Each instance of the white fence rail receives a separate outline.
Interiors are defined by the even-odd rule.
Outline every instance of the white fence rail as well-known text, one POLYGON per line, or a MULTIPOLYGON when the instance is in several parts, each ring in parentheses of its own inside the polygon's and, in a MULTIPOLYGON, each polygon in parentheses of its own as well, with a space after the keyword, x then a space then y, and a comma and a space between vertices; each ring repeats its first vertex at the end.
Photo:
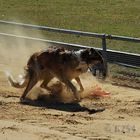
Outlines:
MULTIPOLYGON (((127 41, 131 42, 140 43, 140 39, 138 38, 128 37, 122 36, 118 36, 105 34, 101 34, 89 32, 85 32, 73 30, 62 29, 50 27, 44 26, 34 25, 21 23, 6 21, 0 20, 0 24, 16 26, 17 27, 22 27, 31 29, 44 30, 52 32, 56 32, 60 33, 71 34, 82 36, 85 36, 99 38, 102 40, 102 49, 99 51, 102 51, 104 57, 110 62, 117 63, 123 65, 134 67, 140 67, 140 54, 129 53, 118 51, 111 50, 107 49, 106 39, 116 40, 127 41)), ((0 36, 11 37, 23 39, 25 39, 37 41, 42 41, 52 43, 56 45, 60 45, 60 44, 64 46, 65 47, 70 47, 74 49, 74 48, 76 49, 81 48, 90 47, 92 46, 85 46, 76 44, 72 44, 61 42, 36 38, 23 36, 19 36, 11 34, 1 33, 0 32, 0 36)))

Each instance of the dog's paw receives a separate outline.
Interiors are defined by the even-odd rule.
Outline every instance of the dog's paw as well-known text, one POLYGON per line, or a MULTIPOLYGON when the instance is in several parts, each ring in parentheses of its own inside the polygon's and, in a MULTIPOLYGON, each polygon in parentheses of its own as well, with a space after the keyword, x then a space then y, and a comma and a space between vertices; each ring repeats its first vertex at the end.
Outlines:
POLYGON ((82 100, 76 98, 73 100, 73 103, 78 103, 82 100))
POLYGON ((32 101, 30 99, 20 98, 20 103, 25 104, 30 103, 32 101))
POLYGON ((74 102, 78 102, 77 103, 81 101, 81 99, 80 94, 76 94, 75 97, 74 102))

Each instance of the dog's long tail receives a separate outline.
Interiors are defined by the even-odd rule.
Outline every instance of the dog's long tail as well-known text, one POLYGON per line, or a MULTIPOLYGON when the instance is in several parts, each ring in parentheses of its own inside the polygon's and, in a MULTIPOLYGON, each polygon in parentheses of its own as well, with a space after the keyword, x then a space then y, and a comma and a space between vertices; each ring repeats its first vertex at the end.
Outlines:
POLYGON ((20 75, 18 76, 18 80, 15 80, 11 73, 9 71, 5 71, 5 73, 8 79, 8 81, 10 84, 12 86, 16 88, 23 88, 27 85, 29 78, 28 70, 25 74, 26 75, 20 75))

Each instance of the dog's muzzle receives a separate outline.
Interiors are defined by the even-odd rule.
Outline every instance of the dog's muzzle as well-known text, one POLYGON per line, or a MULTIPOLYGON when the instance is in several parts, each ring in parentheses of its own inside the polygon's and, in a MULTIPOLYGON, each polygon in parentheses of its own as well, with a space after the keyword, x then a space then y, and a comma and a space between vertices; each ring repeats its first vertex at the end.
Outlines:
POLYGON ((95 76, 100 79, 105 80, 107 75, 107 66, 106 66, 103 64, 96 64, 98 65, 91 66, 89 67, 90 71, 93 75, 94 76, 95 76))

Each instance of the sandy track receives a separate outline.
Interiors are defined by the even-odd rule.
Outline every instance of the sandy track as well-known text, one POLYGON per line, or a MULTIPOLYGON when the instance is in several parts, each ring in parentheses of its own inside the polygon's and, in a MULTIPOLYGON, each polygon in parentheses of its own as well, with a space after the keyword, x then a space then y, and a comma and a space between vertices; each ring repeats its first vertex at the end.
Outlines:
MULTIPOLYGON (((62 104, 50 103, 42 101, 29 104, 19 104, 19 98, 24 90, 18 90, 11 87, 9 85, 3 71, 6 69, 11 70, 16 75, 20 72, 27 60, 29 55, 33 53, 35 49, 34 49, 28 44, 29 47, 24 47, 21 45, 20 49, 12 47, 12 51, 8 48, 9 46, 4 47, 4 43, 0 49, 0 57, 1 55, 0 65, 1 69, 0 74, 0 140, 14 140, 18 139, 43 140, 49 140, 74 139, 103 140, 134 140, 140 140, 140 90, 133 89, 124 87, 114 86, 109 83, 111 82, 101 83, 100 82, 100 86, 105 90, 110 92, 112 96, 98 99, 85 98, 78 104, 62 104), (90 109, 93 112, 89 112, 90 109)), ((82 76, 82 82, 85 88, 85 91, 82 95, 82 97, 86 96, 90 89, 98 83, 94 77, 88 74, 82 76)), ((40 88, 37 87, 32 90, 31 97, 36 98, 40 92, 40 88)), ((66 94, 65 98, 67 102, 71 101, 73 99, 71 94, 66 94)), ((7 44, 7 40, 3 42, 7 44)), ((17 46, 14 43, 13 46, 17 46)), ((35 44, 32 46, 35 48, 35 44)), ((61 100, 65 99, 61 97, 61 100)), ((37 44, 37 46, 42 46, 37 44)))
MULTIPOLYGON (((109 97, 97 99, 84 99, 78 104, 53 104, 41 102, 36 102, 32 104, 24 105, 19 103, 19 98, 23 90, 18 90, 13 88, 9 86, 5 77, 1 71, 0 76, 1 80, 0 96, 0 138, 5 140, 20 139, 28 139, 41 140, 54 139, 84 139, 95 140, 99 139, 103 140, 118 139, 135 139, 139 140, 140 136, 140 91, 138 90, 122 87, 113 86, 108 83, 107 84, 101 83, 100 85, 107 91, 111 92, 111 96, 109 97), (94 113, 90 114, 87 109, 95 109, 94 113), (100 108, 105 108, 105 110, 100 112, 95 111, 100 108)), ((99 83, 88 74, 82 76, 82 81, 85 86, 87 92, 92 84, 94 85, 99 83)), ((35 88, 33 92, 36 94, 39 88, 35 88)))

